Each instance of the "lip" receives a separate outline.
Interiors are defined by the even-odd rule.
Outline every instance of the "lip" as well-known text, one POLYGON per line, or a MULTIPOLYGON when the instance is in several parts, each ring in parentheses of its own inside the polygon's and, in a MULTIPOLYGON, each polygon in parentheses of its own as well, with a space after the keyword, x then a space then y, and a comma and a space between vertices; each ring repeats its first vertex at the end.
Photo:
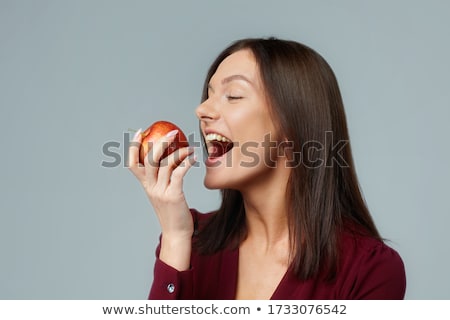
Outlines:
POLYGON ((218 131, 211 129, 205 129, 203 132, 203 136, 205 144, 206 149, 208 156, 205 160, 205 165, 208 167, 215 167, 220 166, 221 162, 225 161, 225 157, 233 147, 231 147, 228 151, 217 157, 210 157, 208 151, 208 143, 205 137, 209 134, 217 134, 226 138, 231 141, 233 140, 229 138, 229 137, 222 133, 218 131))
POLYGON ((224 161, 225 163, 225 155, 229 152, 225 153, 219 157, 216 157, 212 158, 208 156, 204 162, 206 166, 206 167, 211 168, 212 166, 212 168, 220 166, 224 161))
POLYGON ((217 134, 222 136, 226 138, 231 141, 233 141, 233 140, 229 138, 229 137, 222 133, 221 132, 209 129, 205 129, 203 133, 203 137, 205 137, 209 134, 217 134))

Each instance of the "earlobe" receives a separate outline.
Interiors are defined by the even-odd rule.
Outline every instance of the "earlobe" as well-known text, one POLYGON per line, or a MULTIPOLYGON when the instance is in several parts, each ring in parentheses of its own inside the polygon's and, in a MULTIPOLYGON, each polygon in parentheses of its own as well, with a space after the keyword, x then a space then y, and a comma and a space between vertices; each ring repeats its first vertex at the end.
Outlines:
POLYGON ((292 157, 294 146, 294 142, 285 138, 284 138, 282 142, 279 145, 280 154, 288 158, 292 157))

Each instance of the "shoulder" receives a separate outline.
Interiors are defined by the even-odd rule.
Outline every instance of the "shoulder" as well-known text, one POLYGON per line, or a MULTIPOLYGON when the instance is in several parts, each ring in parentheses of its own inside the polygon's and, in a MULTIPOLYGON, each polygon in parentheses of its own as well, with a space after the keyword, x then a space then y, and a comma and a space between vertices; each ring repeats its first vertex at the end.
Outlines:
POLYGON ((406 280, 404 264, 398 252, 384 242, 375 238, 353 233, 345 233, 342 242, 342 269, 347 275, 350 280, 349 292, 347 293, 354 299, 403 299, 406 288, 406 280))

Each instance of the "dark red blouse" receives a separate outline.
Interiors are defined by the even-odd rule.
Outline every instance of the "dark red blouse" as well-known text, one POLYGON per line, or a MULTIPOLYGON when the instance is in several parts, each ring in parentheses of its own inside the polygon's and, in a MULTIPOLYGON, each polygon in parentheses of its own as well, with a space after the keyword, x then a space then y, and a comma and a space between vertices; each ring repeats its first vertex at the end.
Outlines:
MULTIPOLYGON (((332 283, 317 279, 301 281, 296 278, 291 270, 287 271, 272 296, 272 300, 311 299, 323 300, 328 299, 342 300, 359 299, 404 299, 406 284, 405 269, 401 258, 397 252, 382 242, 371 238, 345 233, 343 239, 341 265, 336 279, 332 283)), ((156 251, 156 260, 154 268, 154 279, 148 299, 187 299, 191 300, 200 299, 230 300, 235 298, 237 283, 239 250, 224 250, 212 255, 199 255, 193 252, 191 259, 191 266, 189 270, 180 272, 159 260, 159 245, 156 251)), ((192 209, 193 216, 199 219, 207 218, 208 214, 201 214, 192 209)))

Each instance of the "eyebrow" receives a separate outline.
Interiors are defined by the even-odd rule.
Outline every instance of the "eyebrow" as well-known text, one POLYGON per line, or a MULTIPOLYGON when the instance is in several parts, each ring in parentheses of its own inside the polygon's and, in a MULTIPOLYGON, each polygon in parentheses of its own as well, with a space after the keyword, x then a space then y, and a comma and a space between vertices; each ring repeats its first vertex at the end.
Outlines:
MULTIPOLYGON (((248 83, 252 86, 254 87, 254 85, 248 78, 243 75, 239 74, 235 74, 222 79, 221 84, 226 84, 236 80, 242 80, 248 83)), ((211 85, 212 84, 208 83, 207 88, 214 92, 214 90, 211 85)))

